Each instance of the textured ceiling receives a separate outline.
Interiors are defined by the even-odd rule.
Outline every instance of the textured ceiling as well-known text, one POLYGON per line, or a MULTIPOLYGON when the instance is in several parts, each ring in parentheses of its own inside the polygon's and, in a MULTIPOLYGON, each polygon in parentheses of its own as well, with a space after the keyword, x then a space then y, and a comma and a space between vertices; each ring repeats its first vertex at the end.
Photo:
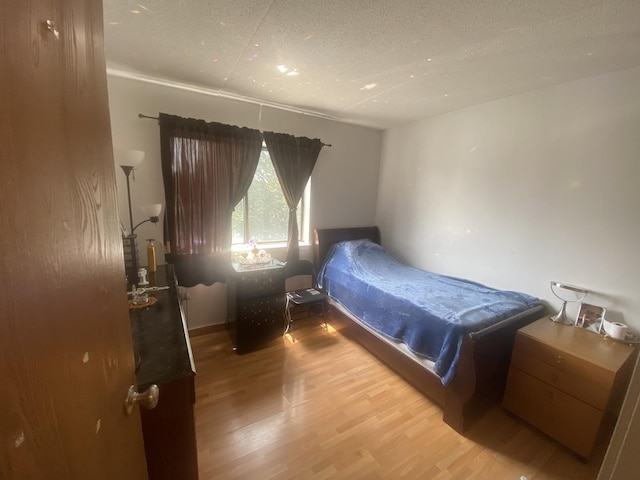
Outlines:
POLYGON ((104 0, 105 48, 109 73, 197 88, 215 94, 294 109, 344 121, 383 128, 563 82, 640 65, 640 0, 227 0, 104 0))

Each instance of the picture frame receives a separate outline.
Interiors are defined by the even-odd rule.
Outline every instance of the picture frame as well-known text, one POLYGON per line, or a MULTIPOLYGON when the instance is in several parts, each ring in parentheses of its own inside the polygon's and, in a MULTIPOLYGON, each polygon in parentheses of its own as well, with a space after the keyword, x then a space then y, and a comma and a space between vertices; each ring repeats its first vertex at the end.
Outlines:
POLYGON ((581 303, 575 322, 575 327, 582 328, 597 333, 602 333, 602 324, 607 310, 604 307, 593 305, 586 303, 581 303))

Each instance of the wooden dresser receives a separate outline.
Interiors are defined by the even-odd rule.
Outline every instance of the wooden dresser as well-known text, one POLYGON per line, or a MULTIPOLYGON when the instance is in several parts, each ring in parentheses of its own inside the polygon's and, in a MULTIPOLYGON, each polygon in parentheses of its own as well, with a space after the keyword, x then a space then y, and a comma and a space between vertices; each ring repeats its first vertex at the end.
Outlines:
POLYGON ((137 363, 136 376, 139 391, 145 390, 152 384, 158 385, 160 392, 158 405, 152 410, 140 408, 149 480, 198 480, 197 452, 194 416, 195 392, 194 380, 195 368, 184 315, 178 297, 177 284, 172 265, 158 265, 157 272, 149 274, 149 287, 170 287, 150 294, 158 302, 146 308, 130 310, 130 317, 134 350, 137 363))
POLYGON ((516 337, 503 404, 505 408, 566 446, 585 459, 589 458, 600 435, 608 437, 624 396, 633 365, 635 350, 633 346, 616 342, 595 333, 571 326, 554 323, 546 316, 518 330, 516 337))

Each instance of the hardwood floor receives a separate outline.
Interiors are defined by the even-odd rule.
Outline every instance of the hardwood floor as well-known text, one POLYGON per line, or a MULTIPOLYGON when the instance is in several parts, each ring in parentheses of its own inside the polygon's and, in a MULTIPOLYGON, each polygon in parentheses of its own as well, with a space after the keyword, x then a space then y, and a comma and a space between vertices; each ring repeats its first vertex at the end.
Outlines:
POLYGON ((197 370, 195 407, 200 479, 319 479, 332 478, 365 479, 486 479, 519 480, 522 475, 529 480, 556 479, 595 479, 604 454, 604 445, 586 465, 569 451, 514 417, 509 416, 498 406, 489 412, 462 437, 441 421, 441 408, 415 390, 361 347, 344 338, 329 325, 329 329, 322 328, 320 316, 294 322, 294 342, 285 337, 264 350, 242 355, 235 354, 226 331, 211 333, 191 338, 197 370))

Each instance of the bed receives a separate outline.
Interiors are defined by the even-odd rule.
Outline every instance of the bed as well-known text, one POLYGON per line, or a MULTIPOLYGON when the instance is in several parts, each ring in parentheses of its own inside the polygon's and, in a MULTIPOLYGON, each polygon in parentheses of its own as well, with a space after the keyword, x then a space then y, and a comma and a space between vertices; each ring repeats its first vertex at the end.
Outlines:
POLYGON ((516 330, 542 316, 544 308, 537 299, 521 293, 496 290, 467 280, 437 275, 400 264, 380 246, 380 233, 377 226, 333 229, 315 229, 314 234, 314 263, 319 274, 318 279, 328 297, 332 313, 331 318, 343 335, 360 343, 420 391, 443 407, 443 420, 458 432, 462 432, 489 407, 500 400, 506 380, 516 330), (393 280, 397 275, 403 280, 393 280))

